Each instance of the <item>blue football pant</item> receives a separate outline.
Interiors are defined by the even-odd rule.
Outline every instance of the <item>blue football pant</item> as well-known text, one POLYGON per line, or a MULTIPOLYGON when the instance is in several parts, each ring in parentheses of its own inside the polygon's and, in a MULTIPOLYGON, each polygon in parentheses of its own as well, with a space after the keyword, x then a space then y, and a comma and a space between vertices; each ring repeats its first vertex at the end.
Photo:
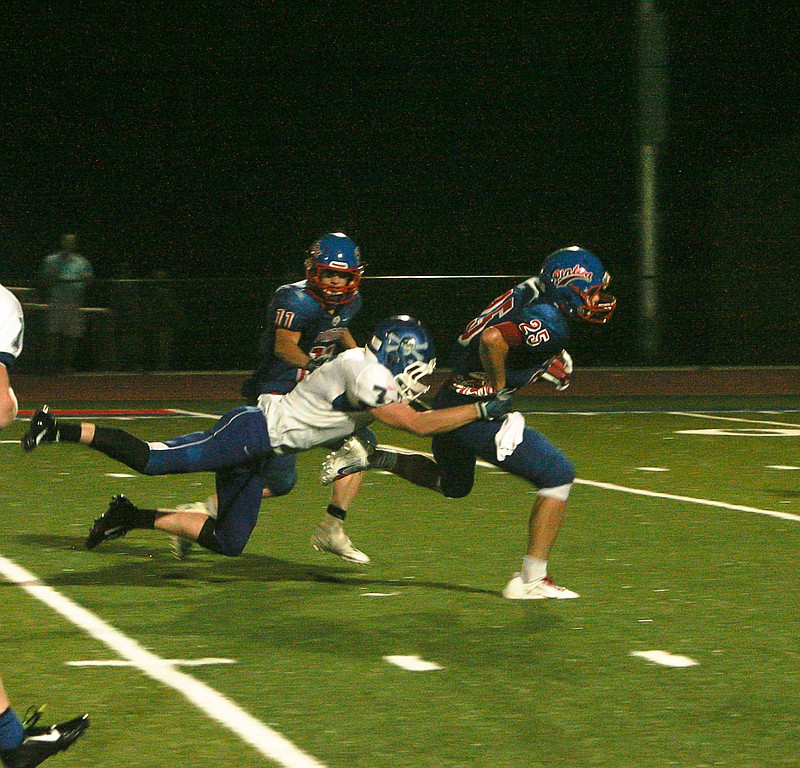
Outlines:
POLYGON ((223 415, 214 426, 207 430, 183 435, 161 443, 149 443, 150 453, 143 474, 158 475, 210 471, 216 472, 216 487, 218 498, 218 515, 214 523, 212 541, 201 541, 206 546, 225 555, 239 555, 243 550, 257 522, 263 491, 261 476, 262 463, 273 456, 264 414, 257 408, 243 405, 223 415))
MULTIPOLYGON (((533 484, 537 489, 550 488, 572 483, 575 477, 575 469, 564 453, 536 430, 525 428, 522 441, 510 456, 501 461, 497 459, 494 439, 503 421, 477 421, 447 433, 435 435, 432 440, 432 452, 441 472, 441 487, 445 497, 460 498, 470 493, 474 484, 475 464, 478 457, 533 484)), ((448 384, 443 384, 433 400, 434 408, 441 408, 475 401, 446 390, 448 384)))

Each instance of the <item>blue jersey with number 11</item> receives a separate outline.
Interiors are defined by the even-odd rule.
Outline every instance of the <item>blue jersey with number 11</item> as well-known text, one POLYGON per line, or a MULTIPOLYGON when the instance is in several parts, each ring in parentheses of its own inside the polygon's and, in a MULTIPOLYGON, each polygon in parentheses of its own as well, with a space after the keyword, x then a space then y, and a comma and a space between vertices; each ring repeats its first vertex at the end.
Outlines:
POLYGON ((339 342, 345 330, 361 308, 362 300, 360 295, 356 294, 353 299, 329 312, 320 301, 305 289, 306 280, 281 286, 275 292, 268 308, 264 331, 259 343, 259 364, 251 378, 255 384, 259 393, 289 393, 306 372, 285 362, 274 353, 276 329, 282 328, 299 333, 298 346, 304 352, 314 359, 329 359, 335 356, 339 350, 339 342))

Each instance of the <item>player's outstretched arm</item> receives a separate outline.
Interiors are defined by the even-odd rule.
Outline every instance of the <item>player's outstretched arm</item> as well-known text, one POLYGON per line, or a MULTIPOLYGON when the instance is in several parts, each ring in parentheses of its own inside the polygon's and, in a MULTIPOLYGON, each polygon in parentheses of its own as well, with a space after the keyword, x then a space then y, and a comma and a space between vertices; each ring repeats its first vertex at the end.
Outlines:
POLYGON ((408 402, 402 401, 370 409, 370 413, 380 422, 422 437, 451 431, 480 419, 491 419, 501 417, 511 410, 511 399, 498 398, 488 402, 462 405, 449 408, 419 412, 412 408, 408 402))

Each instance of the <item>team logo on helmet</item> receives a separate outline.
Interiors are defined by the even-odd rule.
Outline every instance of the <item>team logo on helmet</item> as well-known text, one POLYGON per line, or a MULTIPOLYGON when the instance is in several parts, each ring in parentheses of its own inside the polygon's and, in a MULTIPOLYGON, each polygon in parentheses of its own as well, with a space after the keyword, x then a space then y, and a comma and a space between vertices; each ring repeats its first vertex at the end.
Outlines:
POLYGON ((567 268, 557 269, 552 272, 552 280, 555 286, 559 288, 566 286, 576 280, 583 280, 591 284, 593 277, 593 273, 580 264, 575 265, 567 268))
MULTIPOLYGON (((383 350, 387 358, 391 360, 396 360, 409 362, 413 360, 427 361, 427 353, 430 343, 426 340, 420 341, 413 337, 401 334, 391 330, 387 335, 383 343, 383 350)), ((379 346, 381 346, 379 339, 374 339, 373 342, 377 341, 379 346)))

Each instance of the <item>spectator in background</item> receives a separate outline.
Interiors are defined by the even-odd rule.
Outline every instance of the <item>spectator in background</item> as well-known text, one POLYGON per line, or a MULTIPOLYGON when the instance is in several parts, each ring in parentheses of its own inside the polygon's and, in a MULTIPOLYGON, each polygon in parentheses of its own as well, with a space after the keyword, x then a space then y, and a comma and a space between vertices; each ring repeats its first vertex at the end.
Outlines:
POLYGON ((94 277, 90 261, 75 251, 76 234, 64 234, 61 239, 61 250, 44 257, 38 276, 39 287, 48 306, 47 329, 47 361, 51 371, 71 372, 74 366, 78 340, 86 334, 86 320, 81 312, 87 289, 94 277))

